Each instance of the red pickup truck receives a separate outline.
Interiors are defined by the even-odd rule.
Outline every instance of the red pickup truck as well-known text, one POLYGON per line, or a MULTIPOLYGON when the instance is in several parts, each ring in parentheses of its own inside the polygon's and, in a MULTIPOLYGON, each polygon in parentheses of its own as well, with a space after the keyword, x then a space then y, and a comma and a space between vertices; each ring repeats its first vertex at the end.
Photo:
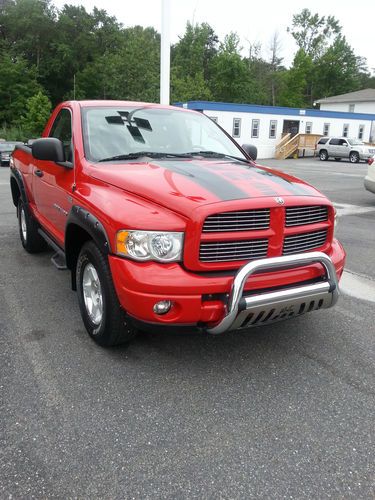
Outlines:
POLYGON ((140 329, 162 327, 197 329, 215 334, 231 330, 263 325, 334 305, 338 296, 338 281, 343 271, 346 253, 334 235, 335 211, 331 202, 313 187, 293 177, 255 164, 256 149, 248 145, 241 147, 222 129, 202 113, 161 105, 120 101, 73 101, 60 104, 53 113, 41 137, 28 146, 17 146, 11 161, 11 190, 18 217, 21 243, 29 253, 44 251, 48 245, 56 251, 52 259, 57 267, 70 269, 72 286, 77 292, 80 309, 86 329, 95 341, 106 346, 129 340, 140 329))

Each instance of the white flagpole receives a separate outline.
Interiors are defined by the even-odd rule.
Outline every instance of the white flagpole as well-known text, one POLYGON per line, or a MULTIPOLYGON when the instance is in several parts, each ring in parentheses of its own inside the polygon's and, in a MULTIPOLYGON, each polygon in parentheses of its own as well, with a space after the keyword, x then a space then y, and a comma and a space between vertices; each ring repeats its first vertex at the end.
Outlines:
POLYGON ((161 0, 162 5, 161 26, 161 48, 160 71, 160 103, 168 105, 170 104, 170 0, 161 0))

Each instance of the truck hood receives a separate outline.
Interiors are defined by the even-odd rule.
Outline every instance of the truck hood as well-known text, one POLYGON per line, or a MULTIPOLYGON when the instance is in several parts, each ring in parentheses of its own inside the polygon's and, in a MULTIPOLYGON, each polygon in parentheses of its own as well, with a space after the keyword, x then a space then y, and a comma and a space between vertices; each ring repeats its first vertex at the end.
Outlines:
POLYGON ((323 197, 320 192, 305 182, 289 175, 272 170, 268 168, 234 161, 211 160, 184 160, 168 159, 145 162, 134 162, 91 164, 88 173, 94 178, 140 196, 177 212, 188 215, 190 211, 199 206, 226 201, 267 197, 277 197, 310 196, 323 197))

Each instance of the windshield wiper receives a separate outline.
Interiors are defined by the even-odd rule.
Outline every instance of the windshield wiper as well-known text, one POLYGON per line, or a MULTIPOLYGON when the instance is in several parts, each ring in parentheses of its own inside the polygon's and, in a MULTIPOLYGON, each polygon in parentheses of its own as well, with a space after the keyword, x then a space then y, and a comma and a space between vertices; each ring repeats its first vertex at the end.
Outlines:
POLYGON ((248 163, 248 160, 244 158, 237 157, 232 155, 222 153, 208 150, 204 150, 200 151, 194 151, 187 153, 188 155, 195 156, 200 156, 210 158, 230 158, 239 161, 248 163))
POLYGON ((98 160, 98 162, 102 162, 122 160, 130 160, 137 159, 141 157, 160 158, 191 158, 192 155, 189 153, 184 154, 174 153, 158 152, 142 151, 131 153, 120 155, 116 155, 111 157, 105 158, 98 160))

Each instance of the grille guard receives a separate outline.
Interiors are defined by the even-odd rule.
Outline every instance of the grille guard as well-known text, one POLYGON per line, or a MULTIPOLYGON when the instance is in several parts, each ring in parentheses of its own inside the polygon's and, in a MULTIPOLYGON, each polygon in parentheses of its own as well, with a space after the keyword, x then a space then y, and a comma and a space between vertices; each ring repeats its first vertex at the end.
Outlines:
POLYGON ((211 334, 220 334, 226 331, 262 325, 301 315, 312 310, 331 307, 336 303, 339 295, 339 286, 335 268, 329 256, 321 252, 311 252, 300 254, 256 260, 248 263, 239 269, 234 279, 229 297, 226 316, 216 325, 206 330, 211 334), (264 293, 247 297, 242 296, 244 287, 248 278, 255 273, 283 270, 308 265, 318 263, 324 267, 326 276, 323 282, 264 293))

